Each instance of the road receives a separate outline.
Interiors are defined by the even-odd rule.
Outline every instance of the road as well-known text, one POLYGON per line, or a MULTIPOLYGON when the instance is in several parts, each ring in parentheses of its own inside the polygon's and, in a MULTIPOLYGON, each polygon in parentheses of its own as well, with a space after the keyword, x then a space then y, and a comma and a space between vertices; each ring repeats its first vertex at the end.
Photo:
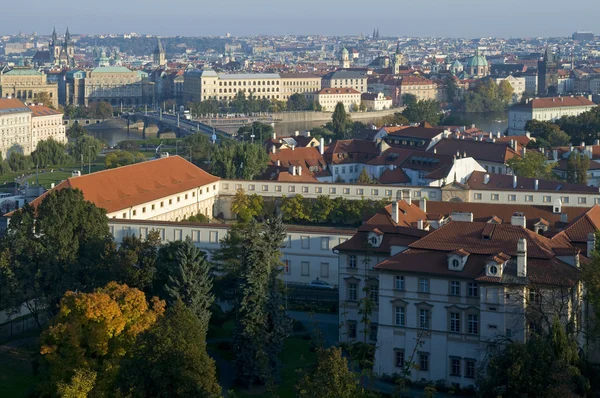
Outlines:
POLYGON ((180 117, 179 120, 179 126, 177 126, 177 116, 172 115, 165 113, 162 114, 162 120, 160 120, 160 116, 154 112, 150 113, 150 111, 147 115, 143 113, 136 113, 136 116, 141 117, 145 117, 150 118, 157 122, 165 123, 173 126, 174 127, 179 127, 180 131, 185 135, 189 135, 194 134, 198 131, 202 132, 212 138, 213 133, 222 134, 227 134, 227 133, 209 126, 200 122, 191 121, 180 117))

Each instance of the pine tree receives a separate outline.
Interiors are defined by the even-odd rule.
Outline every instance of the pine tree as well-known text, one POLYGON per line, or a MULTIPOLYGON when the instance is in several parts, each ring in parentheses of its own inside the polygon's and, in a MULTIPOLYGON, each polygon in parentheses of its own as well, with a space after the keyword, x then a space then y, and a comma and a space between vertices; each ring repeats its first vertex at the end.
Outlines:
POLYGON ((180 300, 197 316, 203 327, 205 332, 207 331, 211 313, 209 309, 214 301, 214 296, 211 292, 213 284, 210 274, 210 266, 202 251, 196 247, 188 237, 176 251, 175 258, 177 265, 173 272, 169 277, 165 289, 168 296, 169 303, 173 304, 180 300))
POLYGON ((370 177, 366 169, 367 168, 363 168, 357 180, 357 183, 362 184, 371 184, 374 182, 373 181, 370 177))

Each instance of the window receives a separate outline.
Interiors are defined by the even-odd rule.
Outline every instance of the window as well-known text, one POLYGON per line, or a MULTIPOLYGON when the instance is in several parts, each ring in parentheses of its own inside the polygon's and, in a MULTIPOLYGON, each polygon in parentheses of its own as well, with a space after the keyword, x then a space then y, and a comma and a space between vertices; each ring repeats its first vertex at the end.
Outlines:
POLYGON ((478 297, 478 287, 477 283, 471 282, 469 282, 468 285, 468 296, 471 297, 478 297))
POLYGON ((132 212, 133 216, 136 216, 137 212, 137 210, 133 210, 132 212))
POLYGON ((581 204, 586 204, 587 201, 585 197, 579 197, 578 199, 578 203, 581 204))
POLYGON ((517 195, 511 194, 509 195, 508 196, 508 200, 511 201, 516 201, 516 196, 517 195))
POLYGON ((301 236, 301 248, 304 249, 310 249, 310 237, 308 236, 301 236))
POLYGON ((177 241, 181 241, 182 239, 182 229, 175 229, 174 232, 174 240, 177 241))
POLYGON ((543 196, 543 202, 546 203, 550 203, 551 201, 551 196, 543 196))
POLYGON ((329 276, 329 263, 321 263, 320 266, 320 277, 323 278, 328 278, 329 276))
POLYGON ((537 290, 531 289, 529 291, 529 301, 530 303, 541 304, 542 298, 541 299, 541 295, 537 290))
POLYGON ((450 315, 450 330, 451 332, 460 333, 460 313, 456 312, 451 312, 450 315))
POLYGON ((127 218, 127 214, 126 213, 122 213, 122 217, 123 219, 127 218))
POLYGON ((404 276, 395 276, 395 289, 398 290, 404 290, 405 288, 405 280, 404 276))
POLYGON ((429 280, 424 278, 420 278, 419 281, 419 292, 425 293, 429 293, 429 280))
POLYGON ((476 364, 475 360, 465 360, 465 377, 468 378, 475 378, 475 374, 476 364))
POLYGON ((329 237, 321 237, 321 249, 324 250, 329 250, 329 237))
POLYGON ((332 194, 336 194, 336 188, 329 188, 329 193, 332 194))
POLYGON ((430 321, 430 311, 427 309, 420 309, 419 312, 419 327, 423 329, 429 329, 430 321))
POLYGON ((347 327, 348 338, 353 339, 355 339, 357 335, 357 327, 356 322, 348 322, 347 327))
POLYGON ((359 189, 357 189, 356 192, 357 195, 361 195, 362 196, 364 192, 365 191, 361 188, 359 189))
POLYGON ((451 358, 450 368, 451 372, 450 375, 452 376, 456 376, 460 377, 461 375, 461 359, 457 358, 451 358))
POLYGON ((303 262, 305 261, 301 262, 301 276, 309 276, 310 270, 310 263, 308 262, 303 262))
POLYGON ((419 356, 419 370, 424 371, 428 371, 429 359, 429 354, 425 353, 420 353, 419 356))
POLYGON ((282 187, 280 185, 276 185, 275 187, 275 191, 277 192, 281 192, 282 191, 282 187))
POLYGON ((377 341, 377 337, 378 325, 376 324, 371 324, 370 327, 369 339, 372 341, 377 341))
POLYGON ((286 246, 287 248, 291 248, 292 246, 292 236, 290 235, 287 236, 287 241, 286 246))
POLYGON ((496 201, 500 200, 499 199, 499 194, 491 194, 491 200, 496 201))
POLYGON ((200 242, 201 236, 201 231, 199 230, 196 230, 192 231, 192 240, 195 242, 200 242))
POLYGON ((292 192, 291 193, 295 192, 295 187, 294 185, 290 185, 289 187, 288 185, 288 192, 292 192))
POLYGON ((478 334, 479 332, 479 322, 478 315, 474 314, 469 314, 468 317, 468 333, 471 334, 478 334))
POLYGON ((161 241, 165 242, 165 230, 164 228, 160 228, 156 231, 158 231, 161 241))
POLYGON ((402 350, 397 350, 395 351, 394 362, 396 367, 400 368, 404 368, 405 364, 405 358, 404 351, 402 350))
POLYGON ((394 322, 395 326, 405 326, 405 307, 394 307, 394 322))
POLYGON ((392 195, 392 190, 385 190, 385 196, 387 197, 391 197, 392 195))
POLYGON ((369 297, 377 306, 379 302, 379 287, 376 285, 373 285, 369 286, 369 297))
POLYGON ((172 199, 169 199, 169 205, 173 204, 172 203, 172 199))
POLYGON ((187 200, 188 198, 188 194, 185 194, 185 195, 184 199, 187 200))
POLYGON ((482 194, 480 193, 475 193, 474 195, 474 199, 477 200, 481 200, 482 198, 482 194))
POLYGON ((160 207, 163 208, 164 207, 164 203, 162 200, 160 203, 160 207))
POLYGON ((569 198, 568 196, 565 196, 561 197, 561 200, 562 204, 568 204, 569 202, 569 198))
POLYGON ((177 202, 180 202, 180 196, 177 197, 177 202))
POLYGON ((533 195, 525 195, 525 202, 533 202, 533 195))
POLYGON ((348 258, 348 267, 352 268, 356 268, 357 266, 357 260, 356 255, 349 255, 348 258))
POLYGON ((376 189, 372 189, 371 191, 371 195, 373 196, 377 196, 378 194, 378 190, 376 189))
POLYGON ((343 191, 344 194, 350 194, 350 188, 344 188, 343 191))
POLYGON ((140 239, 146 239, 148 235, 148 228, 146 227, 140 227, 139 233, 140 239))
POLYGON ((308 193, 309 191, 309 187, 305 186, 302 187, 302 192, 304 193, 308 193))
POLYGON ((218 243, 218 231, 209 231, 209 243, 218 243))
POLYGON ((357 284, 355 283, 348 283, 348 300, 351 301, 356 301, 357 299, 357 284))
POLYGON ((450 284, 450 295, 455 296, 460 296, 460 282, 458 281, 451 281, 450 284))

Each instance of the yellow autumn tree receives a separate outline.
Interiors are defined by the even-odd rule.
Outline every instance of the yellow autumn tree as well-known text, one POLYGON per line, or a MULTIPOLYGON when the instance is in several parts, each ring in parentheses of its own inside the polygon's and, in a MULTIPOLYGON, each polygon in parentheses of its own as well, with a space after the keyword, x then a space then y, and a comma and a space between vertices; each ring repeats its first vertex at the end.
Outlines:
POLYGON ((41 336, 41 348, 43 380, 41 387, 44 393, 54 394, 69 390, 69 396, 75 396, 79 393, 88 395, 86 390, 90 391, 89 396, 99 396, 109 391, 111 383, 118 371, 120 361, 135 342, 137 335, 150 328, 164 312, 165 303, 155 297, 148 302, 143 291, 113 282, 91 293, 67 292, 60 302, 59 312, 49 327, 41 336), (84 384, 80 382, 82 375, 86 375, 84 384), (90 390, 90 381, 93 386, 90 390))

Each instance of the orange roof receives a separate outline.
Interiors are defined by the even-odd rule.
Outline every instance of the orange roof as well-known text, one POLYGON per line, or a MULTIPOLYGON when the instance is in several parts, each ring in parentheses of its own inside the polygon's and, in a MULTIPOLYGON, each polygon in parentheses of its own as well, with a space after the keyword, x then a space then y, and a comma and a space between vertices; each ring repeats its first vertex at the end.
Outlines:
MULTIPOLYGON (((54 190, 67 188, 82 190, 85 199, 104 209, 109 213, 145 203, 218 181, 219 179, 182 158, 178 156, 147 161, 127 166, 102 171, 78 177, 69 178, 56 186, 54 190)), ((32 205, 37 206, 45 197, 47 193, 32 201, 32 205)))
POLYGON ((317 93, 320 94, 360 94, 360 92, 352 88, 324 88, 317 93))
POLYGON ((26 105, 21 101, 19 99, 13 98, 0 98, 0 110, 14 110, 14 112, 28 112, 26 105))
POLYGON ((32 112, 32 117, 39 117, 57 115, 62 115, 63 113, 45 106, 41 105, 33 105, 28 107, 32 112))
POLYGON ((537 98, 530 100, 524 104, 518 104, 513 106, 513 108, 528 108, 537 109, 544 108, 567 107, 594 106, 596 106, 596 104, 587 98, 582 96, 578 96, 574 97, 564 96, 566 97, 559 97, 537 98))

